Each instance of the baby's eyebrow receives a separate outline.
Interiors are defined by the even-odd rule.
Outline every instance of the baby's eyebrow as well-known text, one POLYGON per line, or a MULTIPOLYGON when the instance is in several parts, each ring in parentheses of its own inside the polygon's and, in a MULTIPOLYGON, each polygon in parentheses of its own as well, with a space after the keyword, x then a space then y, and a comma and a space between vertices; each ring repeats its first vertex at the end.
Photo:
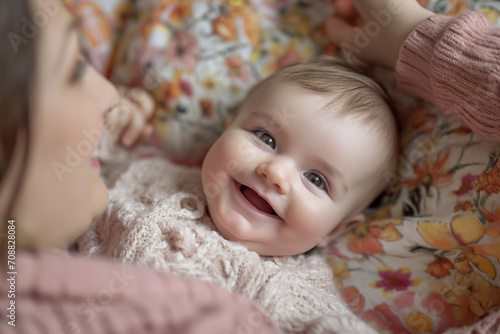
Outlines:
POLYGON ((321 164, 326 172, 326 173, 330 175, 332 179, 336 180, 342 187, 342 189, 344 193, 348 193, 348 189, 347 185, 345 181, 345 178, 341 171, 329 163, 322 157, 320 157, 319 160, 321 164))
POLYGON ((264 112, 259 111, 255 110, 250 113, 250 116, 260 118, 266 121, 272 120, 271 119, 271 117, 264 112))

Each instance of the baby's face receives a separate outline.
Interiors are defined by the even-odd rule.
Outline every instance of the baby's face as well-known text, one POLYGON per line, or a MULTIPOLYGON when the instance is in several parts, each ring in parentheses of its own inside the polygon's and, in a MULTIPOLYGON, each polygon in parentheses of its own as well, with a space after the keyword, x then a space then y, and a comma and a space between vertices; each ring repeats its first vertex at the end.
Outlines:
POLYGON ((210 150, 205 159, 202 170, 202 181, 210 214, 220 233, 227 239, 240 242, 249 249, 263 255, 292 255, 302 253, 314 247, 340 224, 346 224, 366 207, 366 199, 374 195, 383 173, 381 148, 374 139, 375 135, 369 127, 346 117, 338 117, 339 110, 334 106, 322 110, 331 101, 324 96, 287 84, 281 84, 256 91, 252 98, 243 105, 234 120, 210 150))

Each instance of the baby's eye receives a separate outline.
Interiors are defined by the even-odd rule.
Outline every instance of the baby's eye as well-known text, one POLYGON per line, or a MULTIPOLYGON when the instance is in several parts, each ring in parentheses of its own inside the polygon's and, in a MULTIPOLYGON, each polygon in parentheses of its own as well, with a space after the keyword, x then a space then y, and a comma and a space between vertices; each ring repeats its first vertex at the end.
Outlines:
POLYGON ((308 173, 304 173, 304 175, 308 181, 312 183, 315 186, 321 189, 323 189, 327 190, 327 184, 323 177, 322 176, 317 174, 318 173, 310 172, 306 172, 308 173))
POLYGON ((260 130, 259 130, 255 132, 256 134, 262 142, 266 143, 265 144, 273 149, 275 149, 275 142, 274 138, 270 135, 260 130))
POLYGON ((87 60, 84 56, 80 54, 77 62, 71 76, 71 83, 75 83, 79 81, 83 76, 88 65, 88 61, 87 60))

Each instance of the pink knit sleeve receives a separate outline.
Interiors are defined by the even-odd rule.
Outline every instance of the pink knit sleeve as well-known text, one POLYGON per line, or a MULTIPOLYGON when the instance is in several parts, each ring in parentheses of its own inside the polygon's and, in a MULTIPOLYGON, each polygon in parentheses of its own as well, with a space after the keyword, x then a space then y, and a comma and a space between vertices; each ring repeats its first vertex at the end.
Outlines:
POLYGON ((483 15, 477 12, 467 12, 456 18, 436 15, 432 16, 418 26, 408 37, 401 49, 396 67, 399 88, 405 92, 424 99, 436 105, 448 116, 462 119, 474 132, 485 138, 496 140, 500 140, 500 28, 493 27, 483 15))
POLYGON ((275 334, 279 332, 277 328, 265 314, 253 303, 239 296, 229 293, 209 284, 186 279, 145 268, 119 265, 111 262, 75 257, 62 257, 46 255, 35 256, 25 255, 17 259, 17 273, 15 304, 15 328, 7 323, 7 293, 5 283, 0 283, 0 316, 0 334, 19 333, 41 334, 46 333, 138 334, 143 333, 159 334, 234 333, 275 334))

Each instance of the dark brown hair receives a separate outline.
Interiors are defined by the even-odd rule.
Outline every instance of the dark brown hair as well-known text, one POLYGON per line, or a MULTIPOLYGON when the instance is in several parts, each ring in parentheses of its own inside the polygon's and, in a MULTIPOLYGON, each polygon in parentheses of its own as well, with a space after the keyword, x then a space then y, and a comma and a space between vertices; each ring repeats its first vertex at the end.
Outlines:
POLYGON ((14 204, 21 188, 27 163, 30 138, 30 106, 34 80, 35 64, 36 37, 28 39, 23 36, 23 18, 30 20, 32 16, 32 11, 29 0, 0 0, 0 109, 0 194, 6 201, 0 210, 0 264, 6 260, 6 251, 7 221, 16 217, 11 217, 14 204), (23 158, 20 169, 12 174, 15 178, 12 194, 5 194, 6 175, 11 167, 15 151, 22 152, 23 158), (17 38, 22 38, 24 42, 16 45, 13 41, 17 38), (23 143, 24 147, 20 147, 19 143, 23 143))

